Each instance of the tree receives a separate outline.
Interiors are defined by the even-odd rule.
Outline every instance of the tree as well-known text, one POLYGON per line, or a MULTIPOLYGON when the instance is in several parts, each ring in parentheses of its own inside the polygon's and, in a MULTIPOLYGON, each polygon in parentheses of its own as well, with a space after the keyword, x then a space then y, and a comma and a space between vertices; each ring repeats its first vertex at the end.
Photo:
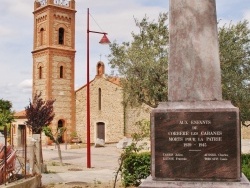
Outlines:
POLYGON ((248 27, 248 21, 243 21, 236 24, 231 23, 220 28, 219 29, 219 36, 220 56, 222 76, 222 84, 223 98, 226 100, 230 100, 235 106, 239 107, 241 116, 241 120, 244 126, 250 126, 246 122, 250 117, 250 96, 249 94, 250 88, 249 89, 250 73, 250 30, 248 27))
POLYGON ((4 126, 6 126, 12 122, 14 121, 14 111, 11 110, 12 106, 12 103, 10 101, 6 100, 0 99, 0 129, 3 130, 4 128, 4 126))
POLYGON ((61 166, 62 164, 63 166, 61 151, 60 144, 59 140, 66 130, 66 128, 65 127, 61 127, 57 129, 57 130, 53 135, 52 129, 49 127, 44 127, 43 130, 46 136, 50 138, 56 145, 58 150, 58 154, 61 166))
POLYGON ((143 18, 141 22, 135 19, 136 26, 139 27, 139 35, 132 32, 133 42, 123 42, 121 46, 115 42, 110 45, 111 53, 108 57, 112 68, 117 69, 122 78, 121 80, 124 91, 126 95, 124 101, 132 105, 140 104, 144 103, 152 107, 156 107, 159 101, 167 101, 167 89, 168 49, 168 39, 169 34, 167 25, 165 24, 168 18, 166 13, 159 14, 158 23, 153 22, 149 22, 147 17, 143 18))
POLYGON ((30 100, 30 102, 28 106, 26 107, 25 108, 27 120, 25 123, 32 129, 32 133, 35 134, 41 134, 43 127, 48 126, 52 121, 55 115, 53 111, 53 105, 55 101, 56 100, 50 100, 44 101, 41 97, 41 93, 35 95, 32 104, 30 100))
MULTIPOLYGON (((143 103, 155 108, 159 102, 167 101, 168 57, 169 33, 167 23, 167 13, 159 14, 158 22, 150 22, 146 16, 139 22, 135 19, 136 26, 139 27, 139 34, 132 32, 133 42, 123 42, 121 45, 115 42, 110 45, 109 63, 114 70, 117 70, 122 79, 121 78, 121 83, 124 89, 125 97, 125 104, 129 104, 133 106, 137 104, 139 105, 143 103)), ((241 119, 244 125, 246 125, 246 121, 250 119, 250 101, 249 88, 250 76, 249 72, 250 64, 249 60, 250 50, 250 31, 247 20, 236 24, 225 25, 219 29, 220 58, 221 62, 222 80, 223 99, 227 100, 231 100, 234 105, 240 108, 241 114, 241 119)))
MULTIPOLYGON (((39 148, 35 151, 36 155, 41 157, 41 161, 39 162, 43 163, 42 147, 41 138, 41 133, 44 127, 48 126, 52 121, 55 115, 53 111, 53 105, 55 101, 56 100, 48 100, 46 101, 42 99, 41 94, 42 96, 41 91, 39 94, 35 94, 34 99, 33 97, 33 102, 30 101, 28 106, 26 107, 25 108, 27 121, 25 123, 28 127, 32 129, 32 133, 35 134, 40 134, 40 142, 36 144, 38 144, 40 148, 39 150, 39 148)), ((40 163, 36 164, 39 165, 40 165, 40 163)))

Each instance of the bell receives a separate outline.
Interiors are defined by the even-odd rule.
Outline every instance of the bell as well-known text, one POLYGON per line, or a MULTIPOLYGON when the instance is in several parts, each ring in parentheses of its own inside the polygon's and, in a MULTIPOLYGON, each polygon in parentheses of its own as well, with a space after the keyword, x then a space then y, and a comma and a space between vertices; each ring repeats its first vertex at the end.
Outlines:
POLYGON ((109 44, 110 42, 105 33, 99 43, 102 44, 109 44))

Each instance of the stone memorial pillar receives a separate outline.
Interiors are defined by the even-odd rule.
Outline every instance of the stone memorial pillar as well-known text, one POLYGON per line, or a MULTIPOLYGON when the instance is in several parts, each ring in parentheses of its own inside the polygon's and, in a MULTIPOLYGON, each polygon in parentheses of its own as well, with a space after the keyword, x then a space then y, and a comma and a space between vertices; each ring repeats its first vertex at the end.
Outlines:
POLYGON ((222 101, 221 79, 219 55, 216 10, 216 4, 215 0, 170 0, 170 51, 168 79, 168 102, 161 103, 157 108, 152 111, 151 116, 151 176, 140 185, 140 187, 240 187, 249 187, 250 185, 246 178, 241 178, 241 169, 240 158, 241 158, 239 109, 233 106, 230 101, 222 101))
POLYGON ((170 27, 170 51, 169 70, 168 74, 169 78, 168 86, 169 90, 168 97, 169 101, 207 101, 222 100, 221 78, 218 41, 217 24, 215 0, 170 0, 170 27))

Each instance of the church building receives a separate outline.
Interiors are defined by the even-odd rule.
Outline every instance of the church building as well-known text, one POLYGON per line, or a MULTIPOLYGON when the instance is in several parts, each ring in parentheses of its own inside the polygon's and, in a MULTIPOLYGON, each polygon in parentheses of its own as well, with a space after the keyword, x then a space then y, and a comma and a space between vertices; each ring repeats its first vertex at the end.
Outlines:
MULTIPOLYGON (((129 136, 136 131, 138 131, 138 127, 136 127, 136 122, 145 119, 149 120, 149 117, 151 109, 148 105, 143 105, 142 108, 133 108, 123 105, 123 90, 120 84, 120 79, 116 77, 109 77, 105 75, 105 66, 103 62, 98 62, 96 68, 96 75, 94 79, 90 83, 90 97, 91 131, 91 142, 95 142, 97 138, 105 140, 105 142, 117 142, 125 136, 129 136)), ((86 85, 76 90, 76 130, 81 138, 85 138, 87 128, 86 125, 86 85)))
MULTIPOLYGON (((54 106, 55 117, 50 126, 55 131, 60 127, 65 127, 66 130, 61 140, 63 142, 68 142, 72 139, 72 135, 76 133, 82 142, 86 143, 86 126, 87 122, 86 117, 86 84, 75 91, 75 55, 76 51, 75 46, 75 0, 68 1, 48 0, 41 0, 38 2, 34 0, 34 34, 33 49, 32 53, 33 57, 33 98, 36 93, 42 93, 43 100, 56 99, 54 106)), ((117 142, 125 136, 130 136, 136 129, 135 123, 143 119, 149 119, 151 108, 145 104, 142 108, 132 108, 123 106, 123 90, 120 84, 119 78, 113 77, 109 77, 105 75, 105 66, 103 62, 97 62, 95 78, 90 83, 90 111, 91 143, 94 143, 97 138, 103 139, 106 143, 117 142)), ((17 121, 13 123, 13 136, 15 145, 20 145, 22 141, 24 121, 26 121, 24 112, 20 112, 15 115, 17 121)), ((27 129, 28 136, 31 136, 31 132, 27 129)))

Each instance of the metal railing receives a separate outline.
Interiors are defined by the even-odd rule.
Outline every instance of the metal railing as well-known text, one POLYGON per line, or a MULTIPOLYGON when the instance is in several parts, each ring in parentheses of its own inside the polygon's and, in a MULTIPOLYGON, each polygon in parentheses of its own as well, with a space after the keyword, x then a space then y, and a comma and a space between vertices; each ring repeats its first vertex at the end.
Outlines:
POLYGON ((27 153, 26 132, 26 128, 25 126, 24 137, 24 142, 21 147, 15 148, 14 148, 12 136, 12 129, 11 127, 10 132, 8 135, 7 127, 5 126, 4 130, 4 134, 0 134, 0 141, 4 143, 0 143, 0 185, 9 183, 27 177, 27 153), (7 136, 11 134, 10 138, 7 136))

